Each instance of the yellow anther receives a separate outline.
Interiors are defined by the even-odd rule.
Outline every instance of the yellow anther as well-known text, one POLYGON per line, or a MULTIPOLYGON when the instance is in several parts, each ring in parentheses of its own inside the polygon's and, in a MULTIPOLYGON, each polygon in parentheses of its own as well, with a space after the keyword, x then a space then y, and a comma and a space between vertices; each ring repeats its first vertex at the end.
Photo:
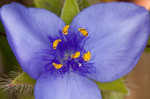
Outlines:
POLYGON ((61 39, 58 39, 54 41, 53 44, 53 49, 56 49, 58 45, 61 41, 61 39))
POLYGON ((80 57, 80 52, 78 51, 73 54, 71 56, 72 59, 75 59, 80 57))
POLYGON ((64 35, 67 35, 68 34, 68 30, 70 26, 68 25, 66 25, 63 29, 63 31, 62 31, 64 35))
POLYGON ((61 64, 57 64, 53 62, 52 65, 56 68, 54 69, 58 69, 62 68, 63 65, 61 64))
POLYGON ((87 30, 83 28, 79 28, 78 31, 80 31, 81 34, 86 37, 88 36, 88 34, 87 30))
POLYGON ((83 60, 85 61, 89 61, 91 58, 91 53, 89 51, 83 55, 83 60))

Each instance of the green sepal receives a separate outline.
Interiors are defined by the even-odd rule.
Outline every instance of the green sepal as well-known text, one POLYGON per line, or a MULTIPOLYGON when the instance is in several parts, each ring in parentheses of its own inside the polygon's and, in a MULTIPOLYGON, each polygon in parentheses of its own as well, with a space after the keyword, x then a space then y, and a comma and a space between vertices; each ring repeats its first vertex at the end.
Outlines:
POLYGON ((80 12, 79 7, 76 1, 77 0, 65 0, 65 2, 61 13, 61 17, 63 21, 67 24, 70 24, 73 18, 80 12))
POLYGON ((23 84, 28 84, 34 86, 36 81, 29 76, 29 75, 24 72, 23 72, 17 76, 17 77, 10 83, 15 85, 20 84, 18 85, 23 84))
POLYGON ((58 15, 59 16, 61 12, 61 9, 63 4, 63 0, 34 0, 34 2, 35 6, 39 8, 43 8, 48 10, 58 15))
POLYGON ((96 82, 96 83, 100 89, 100 90, 109 91, 116 91, 121 93, 128 94, 128 91, 124 83, 123 79, 119 79, 112 82, 108 82, 106 83, 96 82))

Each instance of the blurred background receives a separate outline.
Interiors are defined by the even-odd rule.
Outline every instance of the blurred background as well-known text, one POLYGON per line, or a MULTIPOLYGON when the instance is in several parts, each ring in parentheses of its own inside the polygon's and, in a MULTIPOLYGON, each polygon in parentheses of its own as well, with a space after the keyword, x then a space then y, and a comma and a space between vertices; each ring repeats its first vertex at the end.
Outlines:
MULTIPOLYGON (((126 97, 125 95, 125 99, 150 99, 150 45, 148 44, 146 49, 136 67, 133 71, 129 73, 126 77, 125 83, 129 90, 129 93, 126 97)), ((10 73, 13 71, 15 72, 16 70, 21 72, 21 70, 13 54, 10 49, 5 36, 5 32, 3 29, 2 25, 0 24, 0 64, 0 76, 5 76, 1 78, 0 79, 0 84, 7 83, 9 83, 12 79, 7 75, 12 74, 15 75, 15 73, 10 73), (4 75, 5 73, 6 75, 4 75), (3 79, 3 83, 2 81, 3 79)), ((86 8, 88 6, 97 3, 108 2, 117 1, 132 2, 144 7, 149 10, 150 10, 150 0, 86 0, 88 1, 88 5, 86 1, 84 0, 77 0, 78 3, 80 7, 80 9, 86 8), (84 6, 81 5, 84 3, 84 6)), ((37 0, 33 1, 34 0, 0 0, 0 6, 2 6, 5 4, 12 2, 18 2, 30 7, 36 7, 40 1, 41 0, 37 0)), ((33 97, 26 97, 21 95, 20 98, 16 98, 15 94, 11 93, 14 95, 12 96, 8 96, 11 94, 6 94, 2 91, 0 89, 0 99, 22 99, 22 96, 23 98, 24 99, 33 99, 33 97)), ((57 1, 49 5, 49 7, 54 8, 52 11, 59 15, 60 13, 59 9, 57 9, 58 8, 62 8, 64 0, 60 0, 63 2, 57 5, 56 4, 58 0, 54 0, 57 1), (55 7, 56 5, 57 7, 56 9, 55 7)), ((42 8, 43 6, 41 5, 40 7, 42 8)), ((49 1, 47 0, 42 0, 45 1, 49 1)), ((47 8, 50 10, 52 9, 47 8)), ((11 86, 10 84, 9 86, 11 86)), ((119 99, 118 97, 117 99, 119 99)))

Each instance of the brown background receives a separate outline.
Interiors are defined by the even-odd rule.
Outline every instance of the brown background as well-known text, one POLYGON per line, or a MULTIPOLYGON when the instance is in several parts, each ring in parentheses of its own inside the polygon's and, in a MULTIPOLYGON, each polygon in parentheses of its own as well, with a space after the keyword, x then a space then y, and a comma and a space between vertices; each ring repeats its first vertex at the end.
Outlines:
POLYGON ((127 99, 150 99, 150 53, 148 53, 144 52, 139 62, 136 66, 135 69, 131 72, 129 74, 127 78, 127 86, 129 87, 130 91, 129 97, 128 95, 126 98, 127 99))

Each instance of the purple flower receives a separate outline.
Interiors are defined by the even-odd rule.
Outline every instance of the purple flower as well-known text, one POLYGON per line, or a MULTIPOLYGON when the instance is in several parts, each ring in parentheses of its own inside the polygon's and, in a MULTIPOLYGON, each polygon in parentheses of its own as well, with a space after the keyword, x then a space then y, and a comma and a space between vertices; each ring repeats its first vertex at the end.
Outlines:
POLYGON ((2 23, 3 22, 7 35, 8 40, 11 47, 23 70, 29 74, 33 78, 37 80, 34 93, 36 99, 101 99, 101 95, 97 86, 92 80, 103 82, 109 82, 117 79, 123 76, 132 70, 134 66, 135 66, 141 55, 147 42, 150 30, 150 17, 148 11, 142 7, 133 4, 127 3, 117 3, 107 3, 94 5, 86 9, 81 12, 75 17, 70 25, 66 25, 61 19, 52 13, 48 11, 43 9, 33 8, 27 8, 19 4, 15 3, 10 4, 2 7, 0 13, 2 23))

